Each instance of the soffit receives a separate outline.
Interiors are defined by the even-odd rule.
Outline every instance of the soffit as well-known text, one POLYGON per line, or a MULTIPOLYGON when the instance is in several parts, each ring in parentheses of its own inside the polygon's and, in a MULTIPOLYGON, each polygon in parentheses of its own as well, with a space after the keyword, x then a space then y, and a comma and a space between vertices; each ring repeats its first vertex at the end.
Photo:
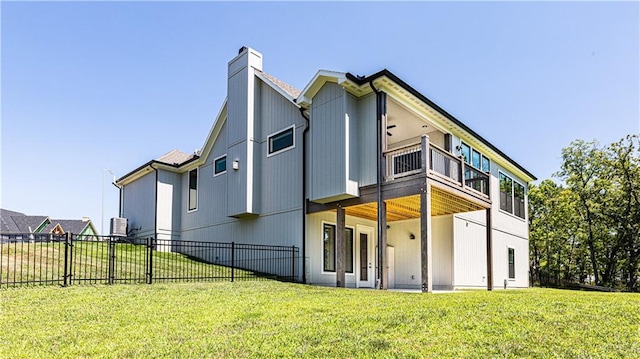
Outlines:
MULTIPOLYGON (((481 210, 486 209, 475 203, 438 188, 431 187, 431 215, 436 216, 466 212, 481 210)), ((420 195, 409 196, 385 201, 387 208, 387 222, 420 218, 420 195)), ((377 221, 377 203, 374 202, 345 208, 346 215, 377 221)))

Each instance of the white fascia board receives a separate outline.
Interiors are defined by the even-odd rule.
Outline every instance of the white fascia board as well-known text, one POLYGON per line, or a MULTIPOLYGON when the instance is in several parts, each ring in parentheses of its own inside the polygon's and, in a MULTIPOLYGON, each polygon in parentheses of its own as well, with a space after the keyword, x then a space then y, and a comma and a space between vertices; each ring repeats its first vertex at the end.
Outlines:
POLYGON ((323 85, 327 82, 331 82, 341 84, 347 80, 346 73, 326 70, 319 70, 312 79, 305 87, 302 91, 299 97, 297 102, 299 105, 304 107, 303 104, 307 106, 311 104, 311 100, 317 93, 323 85))
POLYGON ((194 162, 201 164, 207 159, 212 149, 215 142, 221 131, 222 127, 226 121, 227 115, 227 99, 226 97, 217 115, 209 133, 206 139, 201 151, 200 158, 194 162))
POLYGON ((268 79, 260 72, 254 72, 256 76, 273 89, 292 103, 298 107, 300 107, 296 102, 294 98, 287 93, 281 88, 272 82, 268 79))
POLYGON ((116 181, 116 185, 120 186, 127 185, 142 177, 143 177, 154 169, 160 169, 176 173, 184 173, 203 164, 211 151, 214 143, 218 136, 226 119, 227 113, 227 99, 225 99, 206 139, 199 158, 179 167, 169 165, 154 161, 148 165, 141 168, 136 172, 126 178, 122 181, 116 181))
POLYGON ((384 76, 373 81, 378 90, 385 92, 401 105, 415 114, 428 119, 435 124, 442 133, 451 133, 463 141, 470 144, 479 149, 489 157, 491 161, 496 163, 508 170, 514 175, 528 183, 533 181, 533 179, 499 154, 490 148, 463 129, 448 119, 438 111, 403 89, 390 79, 384 76))

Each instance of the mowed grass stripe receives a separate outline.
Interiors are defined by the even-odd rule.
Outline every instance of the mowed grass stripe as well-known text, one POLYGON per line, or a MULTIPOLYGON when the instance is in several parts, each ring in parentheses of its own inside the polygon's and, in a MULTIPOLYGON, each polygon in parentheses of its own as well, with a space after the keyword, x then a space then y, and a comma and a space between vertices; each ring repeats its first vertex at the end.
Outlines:
POLYGON ((640 295, 620 293, 594 293, 539 289, 488 292, 478 291, 435 295, 327 288, 269 281, 256 282, 187 283, 179 284, 54 287, 0 290, 0 358, 69 357, 315 357, 320 358, 375 357, 468 357, 472 358, 503 357, 621 357, 640 358, 640 295))

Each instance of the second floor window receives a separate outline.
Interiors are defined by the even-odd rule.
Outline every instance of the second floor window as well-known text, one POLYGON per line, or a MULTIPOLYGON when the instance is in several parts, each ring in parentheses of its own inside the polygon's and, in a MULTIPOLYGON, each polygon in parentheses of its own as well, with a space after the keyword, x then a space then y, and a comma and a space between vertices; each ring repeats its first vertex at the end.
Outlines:
POLYGON ((484 172, 490 172, 490 159, 469 145, 461 141, 461 154, 465 162, 475 168, 484 172))
POLYGON ((516 216, 523 219, 525 218, 525 187, 500 171, 499 175, 500 187, 500 209, 515 215, 516 216))
POLYGON ((217 175, 221 174, 226 172, 226 155, 223 156, 218 158, 214 160, 214 176, 217 175))
POLYGON ((294 131, 295 127, 293 126, 282 131, 272 135, 268 139, 268 154, 270 155, 281 152, 294 147, 294 131))

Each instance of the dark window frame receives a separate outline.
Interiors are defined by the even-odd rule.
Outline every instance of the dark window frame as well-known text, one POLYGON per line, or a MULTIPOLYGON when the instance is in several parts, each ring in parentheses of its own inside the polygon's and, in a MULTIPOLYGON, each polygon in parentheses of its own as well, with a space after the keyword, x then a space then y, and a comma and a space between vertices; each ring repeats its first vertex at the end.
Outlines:
POLYGON ((511 279, 515 279, 515 249, 511 247, 508 247, 508 278, 511 279))
POLYGON ((189 171, 188 174, 188 212, 197 211, 198 207, 198 187, 199 167, 189 171))
POLYGON ((227 169, 226 162, 226 154, 224 155, 214 159, 214 177, 222 174, 226 173, 227 169), (219 171, 218 168, 218 164, 223 161, 224 161, 224 169, 219 171))
MULTIPOLYGON (((337 250, 335 242, 336 240, 336 225, 329 223, 323 223, 323 257, 322 264, 323 262, 322 272, 335 273, 336 271, 336 260, 337 250), (327 244, 329 245, 329 249, 327 248, 327 244)), ((349 274, 353 274, 355 269, 354 250, 354 238, 355 230, 351 227, 345 227, 345 244, 346 248, 345 261, 345 273, 349 274)))
POLYGON ((272 134, 268 136, 267 142, 268 150, 268 157, 274 155, 284 152, 291 149, 295 148, 295 124, 285 129, 272 134), (288 137, 290 135, 291 137, 290 142, 288 139, 281 144, 278 142, 288 137))

